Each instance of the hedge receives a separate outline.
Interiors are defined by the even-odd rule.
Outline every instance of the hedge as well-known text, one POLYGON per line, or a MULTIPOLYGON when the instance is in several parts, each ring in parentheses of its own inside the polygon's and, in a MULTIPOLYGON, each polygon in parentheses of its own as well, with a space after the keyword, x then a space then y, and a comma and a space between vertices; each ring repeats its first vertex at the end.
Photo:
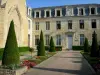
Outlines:
MULTIPOLYGON (((30 48, 28 47, 19 47, 19 52, 24 52, 29 51, 30 48)), ((2 56, 4 48, 0 48, 0 56, 2 56)))
POLYGON ((29 51, 30 48, 28 47, 19 47, 19 52, 24 52, 29 51))
POLYGON ((84 46, 72 46, 72 49, 75 50, 84 50, 84 46))

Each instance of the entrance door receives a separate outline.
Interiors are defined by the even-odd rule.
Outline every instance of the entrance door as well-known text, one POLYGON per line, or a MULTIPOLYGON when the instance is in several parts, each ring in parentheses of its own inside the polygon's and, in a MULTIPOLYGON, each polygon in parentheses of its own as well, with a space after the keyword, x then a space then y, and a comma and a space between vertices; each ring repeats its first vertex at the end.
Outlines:
POLYGON ((72 49, 73 39, 72 35, 68 35, 68 49, 72 49))

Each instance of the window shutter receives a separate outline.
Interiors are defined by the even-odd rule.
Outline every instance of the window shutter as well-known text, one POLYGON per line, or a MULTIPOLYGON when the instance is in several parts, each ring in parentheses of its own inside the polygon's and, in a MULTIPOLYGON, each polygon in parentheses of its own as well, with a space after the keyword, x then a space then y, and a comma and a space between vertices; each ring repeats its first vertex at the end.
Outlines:
POLYGON ((77 16, 78 12, 78 10, 75 6, 74 11, 74 16, 77 16))
POLYGON ((89 8, 85 8, 85 13, 87 17, 89 14, 89 8))
POLYGON ((41 16, 43 19, 44 15, 44 10, 41 10, 41 16))
POLYGON ((100 7, 97 7, 97 11, 99 15, 100 13, 100 7))
POLYGON ((62 8, 62 15, 65 16, 66 14, 66 8, 62 8))
POLYGON ((55 15, 55 9, 51 9, 51 14, 53 18, 55 15))
POLYGON ((32 9, 32 16, 34 19, 34 11, 32 9))

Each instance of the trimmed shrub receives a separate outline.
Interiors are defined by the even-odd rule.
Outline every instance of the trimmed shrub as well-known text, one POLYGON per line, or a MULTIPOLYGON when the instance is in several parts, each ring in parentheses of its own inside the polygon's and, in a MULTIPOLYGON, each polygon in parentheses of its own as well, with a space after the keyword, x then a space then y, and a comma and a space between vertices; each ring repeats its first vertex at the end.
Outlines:
POLYGON ((38 47, 37 50, 38 48, 37 56, 45 56, 45 49, 43 36, 43 32, 41 30, 40 36, 39 45, 36 47, 38 47))
POLYGON ((56 51, 62 51, 62 46, 57 46, 55 47, 56 51))
POLYGON ((49 52, 55 52, 56 50, 55 49, 54 40, 53 42, 53 37, 51 37, 50 42, 50 47, 49 52))
POLYGON ((75 50, 84 50, 84 46, 72 46, 72 49, 75 50))
POLYGON ((91 52, 90 56, 92 57, 96 57, 99 56, 99 47, 97 41, 97 35, 95 31, 94 31, 92 35, 93 39, 92 37, 92 41, 91 52))
POLYGON ((89 47, 88 40, 89 39, 85 38, 84 47, 84 52, 89 52, 89 47))
POLYGON ((19 51, 16 37, 14 26, 14 22, 12 21, 11 21, 9 30, 6 43, 3 54, 2 61, 2 65, 6 65, 19 64, 20 62, 19 51))

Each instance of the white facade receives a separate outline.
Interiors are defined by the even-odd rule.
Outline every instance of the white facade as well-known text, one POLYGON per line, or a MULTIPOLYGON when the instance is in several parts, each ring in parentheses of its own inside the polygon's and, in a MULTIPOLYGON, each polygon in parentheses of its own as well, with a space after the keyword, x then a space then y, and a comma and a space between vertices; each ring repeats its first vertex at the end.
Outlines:
POLYGON ((56 46, 62 46, 64 50, 65 49, 72 49, 72 46, 78 46, 83 45, 84 39, 86 37, 88 38, 90 46, 92 42, 92 35, 93 31, 96 31, 98 40, 99 43, 100 39, 100 33, 99 35, 100 29, 100 17, 98 15, 100 14, 99 9, 98 9, 100 5, 98 4, 87 4, 85 5, 75 5, 56 7, 51 7, 39 8, 33 9, 34 14, 32 15, 34 15, 33 19, 32 34, 32 47, 35 48, 36 48, 37 45, 36 45, 38 41, 41 30, 43 31, 44 36, 44 40, 45 46, 48 46, 47 43, 51 36, 53 36, 54 42, 56 46), (50 12, 49 17, 46 17, 46 13, 45 12, 48 11, 50 12), (43 16, 43 12, 40 10, 44 10, 44 15, 43 16), (89 10, 87 14, 87 6, 89 10), (39 13, 40 14, 36 14, 37 10, 39 13), (48 21, 49 23, 49 25, 48 25, 47 24, 48 21), (58 12, 57 14, 57 10, 59 10, 58 12), (77 12, 74 11, 77 10, 77 12), (46 26, 49 26, 49 29, 48 27, 46 26), (55 10, 52 10, 53 9, 55 10), (37 17, 38 16, 40 17, 37 17), (48 38, 49 36, 49 39, 48 38))

